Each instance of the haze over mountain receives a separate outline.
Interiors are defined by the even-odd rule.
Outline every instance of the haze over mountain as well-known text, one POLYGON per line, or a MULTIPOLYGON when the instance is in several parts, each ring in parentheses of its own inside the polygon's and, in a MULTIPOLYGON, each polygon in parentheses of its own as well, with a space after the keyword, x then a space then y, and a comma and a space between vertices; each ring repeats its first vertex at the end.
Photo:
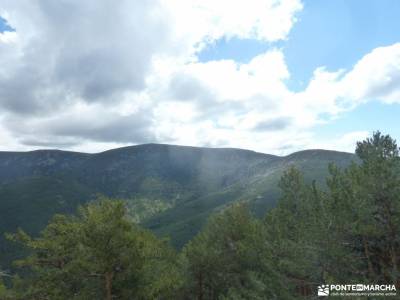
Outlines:
MULTIPOLYGON (((355 159, 354 155, 349 153, 321 150, 306 150, 282 157, 247 150, 224 148, 204 148, 156 144, 145 144, 111 150, 95 154, 91 154, 54 150, 43 150, 27 152, 0 152, 0 233, 11 232, 20 227, 32 234, 37 234, 55 213, 73 213, 79 205, 95 199, 100 195, 126 200, 132 218, 163 236, 169 236, 175 246, 180 247, 199 230, 208 216, 213 212, 232 202, 241 200, 248 201, 258 215, 262 215, 266 210, 274 205, 279 195, 277 184, 282 172, 291 165, 295 165, 303 171, 308 181, 315 180, 322 185, 328 172, 327 167, 331 161, 340 166, 345 166, 355 159)), ((8 265, 11 259, 17 257, 19 252, 1 237, 0 244, 0 265, 8 265)))

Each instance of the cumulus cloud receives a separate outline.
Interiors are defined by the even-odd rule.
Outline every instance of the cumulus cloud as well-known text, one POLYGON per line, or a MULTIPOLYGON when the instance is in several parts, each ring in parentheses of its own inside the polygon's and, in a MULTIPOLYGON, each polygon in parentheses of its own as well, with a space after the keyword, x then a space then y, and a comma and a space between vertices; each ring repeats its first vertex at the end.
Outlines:
POLYGON ((400 103, 400 42, 395 44, 374 49, 369 53, 364 56, 349 70, 328 71, 323 67, 316 69, 307 87, 302 91, 293 95, 297 103, 300 103, 300 107, 296 106, 296 110, 307 109, 315 118, 322 114, 336 116, 342 112, 350 110, 363 103, 370 101, 380 101, 386 103, 400 103))
POLYGON ((303 8, 301 0, 259 0, 237 1, 221 0, 217 1, 211 0, 193 0, 189 1, 183 0, 164 0, 163 2, 172 17, 173 26, 176 38, 185 42, 186 47, 185 50, 194 52, 200 50, 208 44, 223 37, 230 38, 234 37, 243 38, 252 38, 270 42, 285 39, 296 21, 296 13, 303 8))
MULTIPOLYGON (((186 100, 184 107, 177 108, 171 119, 160 118, 163 135, 174 136, 177 141, 184 144, 189 139, 183 137, 192 136, 191 143, 206 141, 210 144, 240 147, 244 145, 252 149, 276 153, 285 153, 303 148, 318 146, 325 146, 330 149, 354 150, 355 138, 365 138, 366 132, 351 132, 328 142, 315 143, 312 128, 336 118, 342 113, 349 110, 366 101, 378 101, 391 102, 398 101, 399 86, 398 79, 400 73, 399 44, 374 49, 363 57, 349 70, 328 71, 323 67, 317 68, 305 89, 299 92, 292 92, 284 82, 290 75, 281 50, 277 49, 270 50, 253 58, 248 64, 238 63, 232 60, 223 60, 204 63, 193 63, 175 68, 176 72, 184 75, 173 77, 173 84, 167 88, 177 91, 187 91, 179 95, 186 100)), ((169 115, 166 111, 160 115, 169 115)), ((159 92, 165 94, 164 89, 159 92)))
POLYGON ((241 70, 235 62, 218 62, 205 65, 197 61, 197 52, 221 38, 253 38, 270 42, 285 39, 296 20, 296 12, 302 9, 301 0, 253 0, 248 3, 233 3, 229 1, 166 1, 162 0, 140 1, 48 1, 44 0, 24 1, 1 0, 0 14, 15 31, 0 32, 0 105, 4 130, 19 140, 20 145, 67 147, 73 145, 86 145, 90 141, 98 143, 139 143, 157 139, 170 140, 169 134, 157 129, 170 122, 174 128, 182 122, 165 114, 173 106, 173 110, 188 113, 182 120, 193 121, 195 127, 213 114, 218 115, 229 112, 233 115, 244 106, 227 103, 215 106, 215 102, 228 102, 246 97, 239 87, 240 80, 248 73, 261 72, 256 68, 268 59, 272 65, 274 58, 261 58, 258 63, 241 70), (225 87, 219 87, 230 70, 236 78, 227 79, 238 87, 231 92, 225 87), (158 62, 167 66, 168 70, 160 70, 158 62), (183 102, 180 107, 173 102, 183 102), (83 111, 75 107, 87 107, 83 111))
POLYGON ((111 142, 124 144, 128 144, 135 140, 138 143, 145 143, 154 141, 155 137, 152 131, 152 127, 153 121, 151 112, 143 109, 124 115, 106 109, 100 106, 88 105, 90 106, 78 106, 64 113, 60 113, 54 116, 33 119, 29 119, 12 117, 7 118, 2 122, 13 132, 18 134, 23 145, 39 146, 48 145, 64 145, 75 146, 86 140, 90 140, 98 142, 111 142))
MULTIPOLYGON (((150 68, 152 56, 163 48, 168 36, 167 21, 162 12, 161 5, 156 1, 106 1, 102 2, 92 1, 2 1, 2 9, 7 16, 8 21, 16 31, 14 41, 14 63, 3 70, 0 79, 0 103, 10 112, 23 114, 48 112, 53 113, 55 108, 63 108, 75 101, 98 102, 118 101, 124 92, 144 89, 146 75, 150 68)), ((1 36, 7 36, 6 32, 1 36)), ((0 41, 4 44, 4 38, 0 41)))
POLYGON ((376 48, 361 59, 354 67, 341 81, 343 91, 342 97, 346 97, 355 101, 359 102, 376 99, 389 103, 400 103, 400 42, 389 46, 376 48))

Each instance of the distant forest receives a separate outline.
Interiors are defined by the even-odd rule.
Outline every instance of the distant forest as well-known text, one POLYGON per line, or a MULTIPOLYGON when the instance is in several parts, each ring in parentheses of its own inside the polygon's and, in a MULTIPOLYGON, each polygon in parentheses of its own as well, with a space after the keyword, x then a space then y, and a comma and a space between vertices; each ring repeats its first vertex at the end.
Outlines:
POLYGON ((159 238, 133 221, 129 216, 126 202, 103 197, 81 206, 75 215, 56 214, 38 237, 34 237, 22 230, 7 234, 7 239, 23 245, 27 250, 27 256, 14 262, 17 272, 0 271, 0 300, 12 300, 165 299, 293 299, 316 298, 317 285, 339 283, 394 284, 400 289, 400 166, 399 149, 395 141, 390 136, 375 132, 372 137, 357 143, 356 154, 359 159, 345 168, 330 164, 326 186, 320 187, 314 182, 307 183, 299 169, 290 166, 280 179, 281 196, 276 206, 268 211, 262 218, 256 217, 246 201, 239 201, 229 205, 211 216, 202 230, 179 251, 170 245, 168 240, 159 238))

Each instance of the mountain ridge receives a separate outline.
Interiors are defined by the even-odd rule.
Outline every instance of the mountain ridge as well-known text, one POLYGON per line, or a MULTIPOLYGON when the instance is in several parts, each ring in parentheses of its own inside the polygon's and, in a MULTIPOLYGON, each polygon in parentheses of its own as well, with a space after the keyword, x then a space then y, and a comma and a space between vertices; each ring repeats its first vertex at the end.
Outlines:
MULTIPOLYGON (((287 168, 293 165, 302 170, 307 180, 315 180, 321 185, 328 174, 327 165, 332 162, 344 167, 357 158, 352 153, 313 149, 296 152, 286 156, 278 156, 236 148, 210 148, 151 143, 112 149, 97 153, 87 153, 58 150, 38 150, 23 152, 0 152, 0 233, 14 231, 19 227, 35 235, 43 228, 55 213, 74 213, 78 206, 94 199, 100 194, 109 197, 122 199, 126 202, 133 219, 162 236, 169 236, 176 247, 180 247, 200 229, 209 215, 229 204, 241 200, 249 202, 255 212, 259 215, 274 206, 279 196, 278 182, 280 177, 287 168)), ((20 251, 0 237, 0 265, 8 265, 11 260, 19 256, 20 251)))
POLYGON ((149 146, 160 146, 181 148, 194 149, 221 150, 236 150, 256 153, 265 155, 278 157, 282 158, 290 156, 297 153, 317 151, 338 153, 349 154, 353 155, 354 154, 349 152, 343 151, 333 150, 318 148, 313 148, 296 151, 292 153, 285 155, 278 155, 261 152, 249 149, 240 148, 232 147, 219 147, 197 146, 192 146, 171 144, 157 143, 144 143, 142 144, 132 145, 121 147, 113 148, 98 152, 85 152, 68 150, 56 149, 50 149, 46 148, 33 150, 21 151, 10 151, 0 150, 0 156, 3 154, 13 154, 36 153, 44 153, 48 152, 65 153, 77 154, 88 155, 96 155, 114 151, 127 149, 138 148, 149 146))

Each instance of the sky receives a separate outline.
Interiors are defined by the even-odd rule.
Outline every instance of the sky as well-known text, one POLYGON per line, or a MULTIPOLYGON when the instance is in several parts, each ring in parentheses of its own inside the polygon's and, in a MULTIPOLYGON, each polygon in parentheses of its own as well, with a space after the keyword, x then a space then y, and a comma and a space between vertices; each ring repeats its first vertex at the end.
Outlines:
POLYGON ((243 148, 282 156, 300 150, 317 148, 353 152, 356 143, 378 130, 400 141, 400 17, 400 0, 249 0, 245 1, 209 0, 150 0, 146 1, 74 0, 51 1, 47 0, 0 0, 0 151, 25 151, 45 148, 87 152, 97 152, 118 147, 146 143, 163 143, 194 146, 243 148))

